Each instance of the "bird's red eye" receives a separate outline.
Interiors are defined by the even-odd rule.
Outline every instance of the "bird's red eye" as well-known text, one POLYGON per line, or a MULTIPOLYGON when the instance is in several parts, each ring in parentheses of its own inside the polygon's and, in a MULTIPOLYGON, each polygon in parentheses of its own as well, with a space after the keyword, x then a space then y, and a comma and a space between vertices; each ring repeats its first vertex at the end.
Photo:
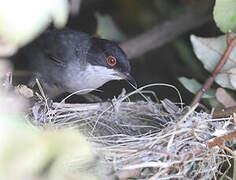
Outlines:
POLYGON ((114 56, 110 56, 106 58, 107 64, 112 67, 116 65, 117 61, 117 60, 114 56))

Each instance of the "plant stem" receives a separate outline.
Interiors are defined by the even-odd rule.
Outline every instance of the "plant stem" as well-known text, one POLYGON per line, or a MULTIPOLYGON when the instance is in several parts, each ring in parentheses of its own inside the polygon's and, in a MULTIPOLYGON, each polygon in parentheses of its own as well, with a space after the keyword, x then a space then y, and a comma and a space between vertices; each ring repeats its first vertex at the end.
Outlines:
POLYGON ((224 53, 224 54, 212 73, 205 82, 201 89, 198 91, 191 104, 191 106, 193 106, 200 101, 201 98, 204 93, 209 89, 213 82, 214 82, 215 78, 227 61, 232 51, 236 44, 236 37, 235 37, 231 40, 229 40, 230 36, 230 33, 227 33, 227 41, 228 45, 224 53))

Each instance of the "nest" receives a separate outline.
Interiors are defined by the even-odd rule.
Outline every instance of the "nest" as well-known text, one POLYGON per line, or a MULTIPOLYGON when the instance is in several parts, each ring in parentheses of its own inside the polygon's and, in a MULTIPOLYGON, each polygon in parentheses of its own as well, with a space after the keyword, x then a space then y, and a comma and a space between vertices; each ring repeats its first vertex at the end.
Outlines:
POLYGON ((160 103, 156 103, 148 99, 136 102, 131 102, 127 100, 129 95, 123 95, 117 99, 113 99, 112 102, 85 104, 72 104, 54 103, 49 105, 44 101, 37 101, 32 108, 31 113, 32 122, 37 126, 43 127, 64 128, 77 128, 86 135, 99 154, 104 154, 100 160, 106 168, 107 180, 117 179, 124 180, 129 178, 133 179, 142 180, 148 179, 152 180, 161 179, 216 179, 226 174, 225 161, 230 168, 229 158, 232 157, 223 150, 216 146, 211 148, 207 145, 213 138, 233 131, 234 126, 230 118, 226 119, 212 119, 211 115, 204 112, 195 112, 196 105, 194 108, 185 107, 181 104, 178 106, 166 99, 160 103))

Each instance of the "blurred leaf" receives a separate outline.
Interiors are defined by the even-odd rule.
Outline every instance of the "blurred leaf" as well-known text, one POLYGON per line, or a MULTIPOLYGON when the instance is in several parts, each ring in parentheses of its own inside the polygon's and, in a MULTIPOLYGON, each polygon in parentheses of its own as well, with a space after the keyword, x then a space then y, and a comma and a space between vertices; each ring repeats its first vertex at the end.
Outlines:
POLYGON ((22 46, 30 41, 34 38, 47 27, 52 19, 56 27, 61 27, 65 25, 69 11, 68 4, 67 0, 19 0, 0 0, 0 35, 6 40, 15 45, 22 46))
POLYGON ((138 16, 138 20, 140 27, 145 28, 149 28, 150 26, 151 25, 155 23, 157 23, 156 12, 150 10, 152 9, 144 7, 142 9, 141 7, 138 14, 137 14, 138 16))
POLYGON ((97 13, 96 15, 98 23, 97 34, 103 38, 111 40, 122 41, 126 39, 125 35, 121 32, 113 20, 109 15, 101 15, 97 13))
POLYGON ((236 1, 234 0, 216 0, 214 8, 213 16, 214 14, 214 19, 217 25, 221 30, 221 31, 226 33, 227 32, 230 30, 234 32, 236 32, 236 1))
POLYGON ((3 38, 0 38, 0 57, 6 57, 11 56, 17 51, 17 47, 11 44, 4 41, 3 38))
MULTIPOLYGON (((91 180, 96 180, 98 175, 96 167, 96 157, 89 143, 84 136, 74 129, 53 130, 51 125, 50 130, 42 130, 33 126, 28 120, 23 117, 27 116, 24 112, 28 111, 26 99, 16 94, 12 91, 8 92, 0 88, 0 99, 1 97, 0 106, 0 180, 35 180, 33 179, 41 180, 72 180, 76 179, 91 180)), ((99 168, 102 169, 101 165, 99 168)))
POLYGON ((204 103, 210 104, 209 105, 209 107, 214 107, 216 109, 223 109, 224 108, 220 102, 215 98, 211 98, 206 100, 208 101, 204 103))
MULTIPOLYGON (((189 79, 184 77, 182 77, 178 78, 178 79, 185 88, 191 92, 191 93, 196 94, 199 89, 201 89, 202 85, 200 83, 193 79, 189 79)), ((215 90, 211 89, 210 89, 206 92, 205 92, 202 98, 211 98, 215 97, 215 90)))
MULTIPOLYGON (((198 37, 194 35, 191 35, 191 40, 194 50, 195 53, 198 58, 203 64, 205 69, 209 71, 210 72, 212 72, 223 55, 227 45, 226 42, 226 35, 221 36, 213 38, 204 38, 198 37)), ((221 73, 216 76, 215 81, 221 86, 227 88, 234 89, 236 88, 232 85, 229 73, 225 72, 227 73, 221 73)), ((236 67, 236 48, 234 48, 229 57, 229 58, 224 66, 223 66, 222 70, 227 71, 232 68, 236 67)), ((232 34, 233 37, 236 34, 232 34)))
MULTIPOLYGON (((68 1, 66 0, 51 0, 52 2, 50 7, 52 12, 51 13, 52 15, 52 19, 54 24, 57 28, 61 28, 64 27, 67 21, 69 13, 69 8, 68 1)), ((46 1, 47 3, 48 5, 48 0, 46 1)), ((50 11, 49 12, 50 14, 50 11)))
POLYGON ((223 107, 229 107, 236 106, 236 102, 234 100, 225 89, 221 88, 217 88, 216 95, 217 100, 222 104, 225 106, 223 107))
POLYGON ((9 79, 7 78, 12 75, 9 73, 13 71, 13 66, 9 60, 7 59, 1 59, 0 57, 0 82, 2 86, 3 84, 6 88, 7 85, 11 85, 7 82, 5 81, 9 79), (10 76, 7 76, 8 75, 10 76))
POLYGON ((179 40, 177 42, 176 40, 175 46, 181 59, 184 63, 188 65, 192 72, 199 75, 199 70, 200 72, 202 68, 201 63, 199 63, 194 55, 194 54, 190 46, 185 41, 179 40))
POLYGON ((71 180, 75 179, 96 180, 96 176, 90 171, 91 167, 95 167, 96 159, 89 144, 83 136, 75 130, 59 130, 41 131, 31 128, 20 128, 16 129, 8 129, 8 131, 0 132, 0 179, 15 180, 13 179, 22 180, 28 179, 49 180, 71 180), (11 173, 13 169, 15 173, 11 173))
POLYGON ((195 62, 196 58, 195 59, 193 52, 192 54, 192 49, 188 46, 190 45, 187 45, 185 41, 179 40, 177 42, 176 40, 175 46, 182 60, 187 64, 191 64, 195 62))
POLYGON ((129 32, 126 33, 132 33, 136 32, 139 26, 139 5, 140 1, 134 0, 113 0, 118 10, 119 8, 119 17, 122 21, 122 24, 127 28, 128 26, 129 32))
POLYGON ((236 87, 236 67, 234 67, 226 71, 229 73, 229 77, 231 84, 235 89, 236 87))

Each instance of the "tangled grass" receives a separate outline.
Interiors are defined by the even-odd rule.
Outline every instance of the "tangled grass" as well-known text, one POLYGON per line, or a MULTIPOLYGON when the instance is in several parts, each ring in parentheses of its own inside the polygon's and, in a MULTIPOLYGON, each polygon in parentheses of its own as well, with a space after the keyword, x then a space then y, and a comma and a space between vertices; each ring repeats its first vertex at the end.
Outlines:
POLYGON ((125 180, 130 178, 139 180, 174 179, 214 179, 223 178, 232 179, 226 175, 229 168, 225 168, 225 162, 230 167, 229 159, 233 157, 217 146, 210 148, 207 143, 214 138, 233 131, 234 126, 232 122, 232 118, 222 119, 212 119, 211 115, 204 112, 195 112, 196 106, 192 108, 184 107, 182 103, 178 106, 166 99, 160 103, 156 103, 146 98, 142 101, 132 102, 128 100, 129 96, 135 93, 142 93, 142 89, 140 89, 128 94, 123 93, 118 99, 113 99, 112 102, 85 104, 76 104, 54 103, 49 107, 45 100, 35 103, 31 111, 32 122, 37 126, 55 128, 74 128, 78 129, 85 134, 100 156, 100 161, 106 168, 105 172, 107 179, 111 180, 116 179, 125 180))

